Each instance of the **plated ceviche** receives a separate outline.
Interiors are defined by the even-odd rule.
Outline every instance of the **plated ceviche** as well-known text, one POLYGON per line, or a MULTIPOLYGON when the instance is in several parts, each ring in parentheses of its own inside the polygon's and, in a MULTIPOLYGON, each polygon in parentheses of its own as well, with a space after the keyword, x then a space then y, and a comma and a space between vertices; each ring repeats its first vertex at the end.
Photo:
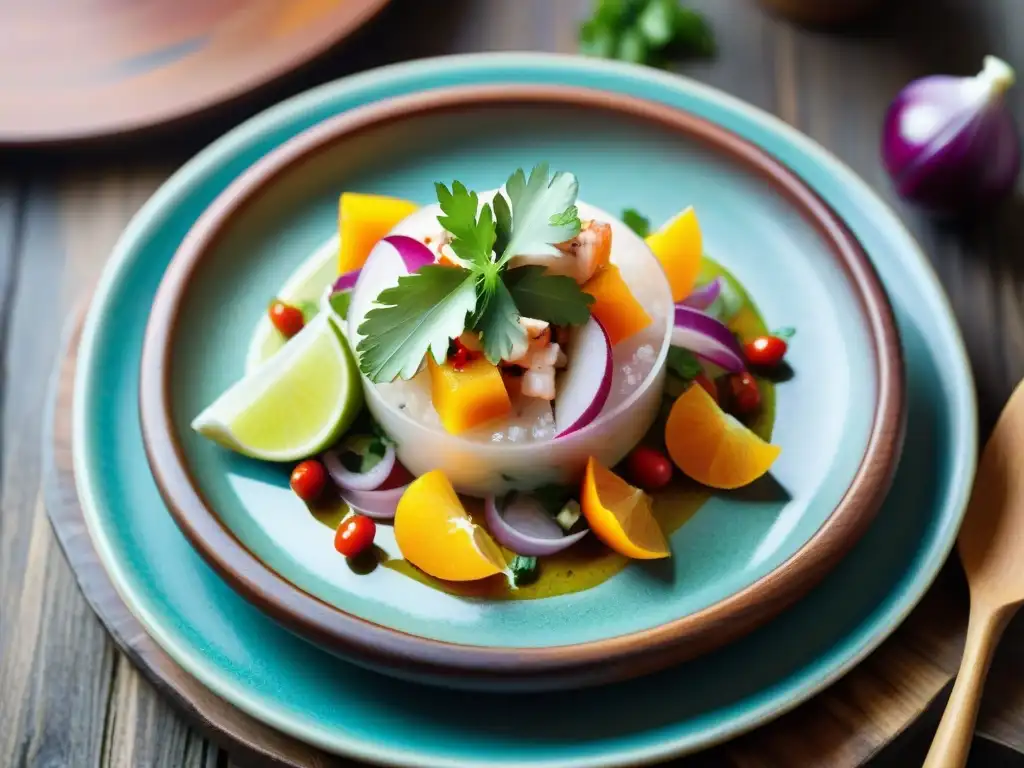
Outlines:
POLYGON ((774 405, 772 376, 783 364, 791 330, 769 334, 745 292, 728 273, 706 258, 694 209, 686 209, 652 234, 644 217, 629 209, 620 218, 579 200, 577 177, 541 165, 528 174, 517 169, 499 189, 478 193, 457 182, 435 185, 437 203, 424 206, 388 197, 351 193, 341 195, 338 237, 306 263, 272 303, 256 337, 247 374, 193 420, 193 429, 231 449, 260 460, 295 463, 290 486, 312 511, 336 528, 335 547, 350 559, 368 556, 443 589, 476 582, 519 596, 543 596, 585 588, 606 578, 631 560, 670 557, 666 534, 686 520, 712 490, 747 486, 768 472, 781 450, 769 442, 774 405), (394 552, 374 546, 381 522, 393 523, 394 552))

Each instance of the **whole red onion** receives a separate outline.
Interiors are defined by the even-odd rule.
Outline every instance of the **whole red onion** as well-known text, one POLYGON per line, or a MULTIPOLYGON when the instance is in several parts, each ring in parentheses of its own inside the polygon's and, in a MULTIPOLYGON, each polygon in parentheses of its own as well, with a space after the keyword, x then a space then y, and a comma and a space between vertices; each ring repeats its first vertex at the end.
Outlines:
POLYGON ((932 76, 916 80, 903 89, 889 108, 884 124, 882 147, 883 161, 900 195, 925 207, 948 213, 978 208, 1004 198, 1014 187, 1021 165, 1020 141, 1016 125, 1003 97, 1015 80, 1014 71, 997 57, 987 56, 981 73, 974 77, 932 76))

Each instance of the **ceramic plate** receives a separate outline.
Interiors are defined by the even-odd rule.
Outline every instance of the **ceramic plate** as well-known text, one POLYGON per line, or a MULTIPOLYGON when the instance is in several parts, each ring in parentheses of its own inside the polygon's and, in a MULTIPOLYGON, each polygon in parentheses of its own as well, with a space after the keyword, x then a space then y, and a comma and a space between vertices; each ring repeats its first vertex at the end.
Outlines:
MULTIPOLYGON (((766 620, 804 593, 840 559, 871 521, 889 487, 903 437, 903 367, 891 309, 864 252, 830 211, 786 169, 716 125, 649 102, 590 89, 504 87, 444 89, 366 107, 324 122, 268 155, 223 193, 197 223, 173 259, 154 302, 143 353, 141 395, 142 426, 154 475, 175 517, 202 554, 248 598, 311 639, 375 669, 449 685, 540 690, 621 679, 667 666, 732 639, 766 620), (693 202, 701 218, 706 251, 738 277, 772 327, 797 327, 787 358, 796 376, 775 388, 775 443, 783 448, 768 484, 713 496, 670 537, 674 557, 655 568, 636 563, 591 589, 553 597, 507 601, 445 594, 388 567, 356 574, 334 552, 332 532, 287 488, 286 467, 245 459, 204 439, 189 428, 191 419, 243 374, 247 339, 283 280, 337 231, 337 200, 341 189, 387 194, 428 204, 436 180, 459 179, 475 190, 498 186, 513 169, 542 161, 578 173, 583 198, 609 212, 638 207, 660 222, 693 202)), ((690 506, 694 494, 657 493, 659 517, 672 517, 672 503, 690 506)), ((393 558, 401 558, 389 527, 380 527, 377 542, 393 558)))
POLYGON ((46 3, 5 3, 0 11, 0 95, 0 144, 41 144, 119 135, 187 117, 224 102, 229 102, 307 62, 348 36, 382 9, 388 0, 176 0, 167 2, 53 0, 46 3))
POLYGON ((544 55, 487 55, 416 62, 369 73, 321 88, 278 106, 226 136, 180 171, 148 204, 129 227, 103 277, 84 331, 75 400, 75 462, 86 519, 102 560, 123 597, 154 637, 180 664, 221 695, 265 722, 324 748, 378 762, 425 765, 613 765, 650 761, 705 746, 775 717, 833 681, 880 643, 919 600, 951 549, 973 475, 976 447, 975 403, 969 369, 953 316, 925 259, 895 217, 856 176, 813 143, 771 117, 718 92, 677 77, 623 65, 544 55), (492 82, 557 83, 626 93, 689 110, 755 142, 795 171, 839 213, 872 258, 893 300, 904 348, 909 393, 908 436, 892 492, 863 540, 817 589, 775 621, 722 650, 659 674, 592 690, 585 698, 558 694, 507 696, 477 693, 468 712, 464 695, 403 683, 344 664, 289 633, 238 596, 193 552, 164 508, 143 454, 136 396, 143 329, 154 294, 171 257, 190 227, 218 194, 249 165, 288 138, 331 115, 373 101, 438 87, 492 82))

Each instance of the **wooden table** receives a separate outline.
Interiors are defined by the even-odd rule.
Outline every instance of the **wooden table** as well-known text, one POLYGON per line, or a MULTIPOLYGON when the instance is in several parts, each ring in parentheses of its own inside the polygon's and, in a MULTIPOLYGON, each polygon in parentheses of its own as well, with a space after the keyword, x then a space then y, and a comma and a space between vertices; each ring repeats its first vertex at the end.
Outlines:
MULTIPOLYGON (((523 49, 573 51, 578 20, 587 14, 588 0, 395 0, 388 12, 343 50, 277 86, 175 135, 56 153, 0 152, 0 602, 0 766, 146 766, 170 768, 226 765, 230 759, 184 722, 116 650, 82 598, 53 537, 41 498, 40 428, 60 332, 78 300, 88 292, 121 229, 146 197, 183 161, 223 130, 284 95, 328 79, 396 60, 451 52, 523 49)), ((965 334, 978 384, 983 435, 987 433, 1012 387, 1024 374, 1024 218, 1019 201, 981 223, 940 227, 894 199, 878 160, 878 132, 883 111, 902 83, 929 72, 974 72, 987 52, 997 54, 1024 70, 1024 33, 1019 0, 903 0, 877 22, 839 35, 805 31, 770 17, 746 0, 693 0, 713 23, 721 49, 715 61, 688 65, 681 70, 777 114, 822 143, 865 177, 905 218, 931 257, 950 296, 965 334)), ((873 758, 892 765, 912 765, 941 704, 958 660, 967 599, 959 570, 953 563, 916 613, 883 648, 834 690, 783 718, 784 727, 769 727, 685 765, 854 766, 873 758), (823 722, 827 723, 793 739, 803 722, 823 722), (907 722, 924 713, 909 735, 898 735, 907 722), (935 613, 957 618, 934 628, 935 613)), ((1000 761, 1024 748, 1024 623, 1015 623, 1004 641, 989 685, 974 763, 993 766, 1001 743, 1000 761)), ((1009 94, 1016 112, 1024 119, 1024 86, 1009 94)))

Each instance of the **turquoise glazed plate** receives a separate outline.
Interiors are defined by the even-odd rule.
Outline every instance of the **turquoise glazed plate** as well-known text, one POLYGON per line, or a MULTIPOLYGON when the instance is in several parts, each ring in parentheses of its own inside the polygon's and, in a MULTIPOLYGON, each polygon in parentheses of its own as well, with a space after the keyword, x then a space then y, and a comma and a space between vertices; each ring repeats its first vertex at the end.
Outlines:
MULTIPOLYGON (((707 746, 777 716, 835 680, 880 643, 919 600, 951 549, 973 475, 976 445, 974 392, 959 333, 933 273, 899 222, 859 179, 817 146, 774 119, 720 93, 682 79, 639 68, 570 58, 534 55, 487 55, 416 62, 372 72, 312 91, 272 109, 229 134, 190 163, 163 187, 130 225, 102 279, 84 331, 75 396, 74 431, 76 472, 88 526, 104 563, 122 596, 153 636, 181 665, 219 694, 266 723, 323 748, 377 762, 425 765, 613 765, 652 761, 707 746), (361 104, 438 87, 496 82, 555 83, 625 93, 688 110, 757 143, 802 177, 844 220, 874 261, 893 302, 903 343, 909 393, 908 436, 892 492, 866 536, 815 591, 775 621, 720 651, 652 676, 592 690, 585 697, 475 694, 468 713, 465 695, 403 683, 346 665, 289 633, 239 597, 195 554, 164 509, 143 455, 137 394, 142 335, 152 299, 168 262, 189 228, 219 193, 248 166, 287 139, 323 119, 361 104)), ((655 219, 670 211, 650 210, 655 219)))
MULTIPOLYGON (((296 631, 348 659, 407 679, 491 690, 541 690, 613 682, 657 670, 706 652, 760 625, 800 597, 831 569, 866 530, 887 493, 903 437, 903 365, 891 309, 863 251, 826 207, 787 170, 723 129, 673 109, 592 89, 508 85, 435 90, 354 110, 319 124, 258 162, 210 206, 177 251, 154 299, 143 350, 140 401, 143 434, 154 477, 174 517, 197 549, 244 596, 296 631), (245 459, 190 430, 190 421, 243 374, 248 339, 281 283, 337 232, 339 190, 369 191, 429 203, 436 181, 458 179, 474 190, 494 188, 516 167, 531 167, 542 158, 557 169, 575 169, 584 198, 607 211, 638 207, 663 220, 695 201, 707 249, 740 279, 772 326, 797 326, 786 358, 797 375, 774 389, 774 442, 783 450, 768 479, 739 492, 709 496, 681 482, 655 495, 655 513, 663 522, 693 516, 670 534, 672 558, 655 564, 635 563, 588 589, 535 600, 448 594, 393 568, 402 560, 390 526, 379 526, 375 542, 390 560, 369 572, 350 569, 333 548, 333 533, 287 486, 289 466, 245 459)), ((434 434, 405 437, 459 471, 490 446, 434 434)), ((524 448, 526 455, 545 458, 519 477, 527 489, 550 482, 544 473, 559 451, 575 451, 574 438, 524 448)), ((603 552, 582 548, 568 567, 585 576, 589 561, 602 561, 603 552)), ((626 443, 621 424, 603 440, 622 457, 641 435, 626 443)), ((660 342, 667 332, 670 296, 662 297, 660 342)), ((501 493, 507 481, 494 470, 486 490, 501 493)), ((558 561, 541 560, 541 581, 558 561)))

